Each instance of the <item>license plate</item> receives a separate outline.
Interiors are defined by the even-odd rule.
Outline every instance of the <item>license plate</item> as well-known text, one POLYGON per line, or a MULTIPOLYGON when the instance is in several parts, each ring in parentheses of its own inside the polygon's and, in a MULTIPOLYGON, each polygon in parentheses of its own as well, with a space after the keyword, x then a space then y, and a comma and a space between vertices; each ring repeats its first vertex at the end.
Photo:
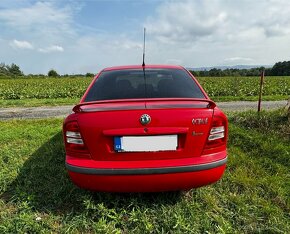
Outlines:
POLYGON ((177 144, 178 146, 177 139, 177 135, 163 135, 159 136, 132 136, 114 137, 114 147, 115 151, 120 152, 146 152, 167 151, 172 151, 177 149, 177 144))

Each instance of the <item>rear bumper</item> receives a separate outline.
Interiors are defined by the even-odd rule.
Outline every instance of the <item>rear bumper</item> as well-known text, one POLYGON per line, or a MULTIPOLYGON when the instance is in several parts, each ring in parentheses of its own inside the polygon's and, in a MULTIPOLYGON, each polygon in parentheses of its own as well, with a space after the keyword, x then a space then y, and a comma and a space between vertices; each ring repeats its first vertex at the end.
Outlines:
MULTIPOLYGON (((226 165, 227 158, 225 154, 222 159, 208 162, 197 163, 193 164, 169 166, 161 165, 157 167, 128 167, 124 168, 120 167, 112 167, 117 162, 111 162, 111 167, 89 167, 87 162, 77 165, 73 160, 71 164, 67 156, 66 166, 72 181, 77 185, 82 188, 95 191, 118 192, 153 192, 162 191, 185 190, 213 183, 220 179, 224 172, 226 165)), ((219 158, 222 156, 220 153, 219 158)))
POLYGON ((177 173, 194 172, 198 171, 209 170, 223 165, 226 164, 227 158, 224 158, 224 159, 217 161, 212 162, 203 164, 172 167, 149 168, 88 168, 71 165, 67 163, 66 164, 66 168, 71 172, 82 174, 93 175, 139 175, 166 174, 177 173))

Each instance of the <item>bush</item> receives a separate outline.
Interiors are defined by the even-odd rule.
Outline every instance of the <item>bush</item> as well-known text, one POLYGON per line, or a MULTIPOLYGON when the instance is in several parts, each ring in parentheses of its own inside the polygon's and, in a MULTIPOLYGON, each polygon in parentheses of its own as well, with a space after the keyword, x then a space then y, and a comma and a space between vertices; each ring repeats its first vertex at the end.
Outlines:
POLYGON ((86 75, 84 76, 89 77, 94 77, 94 74, 92 73, 86 73, 86 75))
POLYGON ((51 69, 48 73, 48 76, 51 77, 58 77, 59 75, 55 70, 51 69))

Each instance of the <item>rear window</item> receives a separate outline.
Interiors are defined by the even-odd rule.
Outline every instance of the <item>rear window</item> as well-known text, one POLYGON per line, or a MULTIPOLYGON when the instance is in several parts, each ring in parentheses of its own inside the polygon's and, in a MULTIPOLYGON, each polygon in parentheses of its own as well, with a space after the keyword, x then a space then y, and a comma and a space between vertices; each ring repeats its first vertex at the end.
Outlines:
POLYGON ((145 69, 145 75, 142 69, 135 70, 121 70, 105 71, 101 73, 89 91, 85 98, 85 102, 103 100, 150 98, 206 98, 196 83, 185 70, 177 69, 145 69))

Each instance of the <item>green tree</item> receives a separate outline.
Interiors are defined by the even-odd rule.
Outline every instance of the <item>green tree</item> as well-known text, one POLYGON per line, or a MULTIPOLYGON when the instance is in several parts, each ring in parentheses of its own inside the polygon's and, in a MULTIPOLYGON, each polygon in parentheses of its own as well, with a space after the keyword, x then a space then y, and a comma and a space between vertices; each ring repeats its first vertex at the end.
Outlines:
POLYGON ((6 65, 4 64, 6 63, 0 63, 0 74, 1 76, 5 76, 9 74, 9 72, 6 65))
POLYGON ((23 72, 21 71, 19 66, 13 63, 10 66, 5 64, 6 63, 1 63, 0 66, 0 75, 9 76, 23 76, 23 72))
POLYGON ((92 73, 86 73, 86 75, 84 76, 89 77, 94 77, 94 74, 92 73))
POLYGON ((290 74, 290 61, 282 61, 284 62, 279 62, 275 63, 275 64, 271 70, 270 74, 274 76, 289 76, 290 74))
POLYGON ((15 76, 23 76, 23 72, 21 71, 19 66, 13 63, 9 66, 10 65, 7 65, 7 69, 10 74, 10 75, 15 76))
POLYGON ((223 71, 220 69, 213 68, 213 70, 212 68, 209 72, 209 76, 214 77, 219 77, 223 76, 223 71))
POLYGON ((55 70, 51 69, 48 73, 48 76, 51 77, 58 77, 59 75, 55 70))

